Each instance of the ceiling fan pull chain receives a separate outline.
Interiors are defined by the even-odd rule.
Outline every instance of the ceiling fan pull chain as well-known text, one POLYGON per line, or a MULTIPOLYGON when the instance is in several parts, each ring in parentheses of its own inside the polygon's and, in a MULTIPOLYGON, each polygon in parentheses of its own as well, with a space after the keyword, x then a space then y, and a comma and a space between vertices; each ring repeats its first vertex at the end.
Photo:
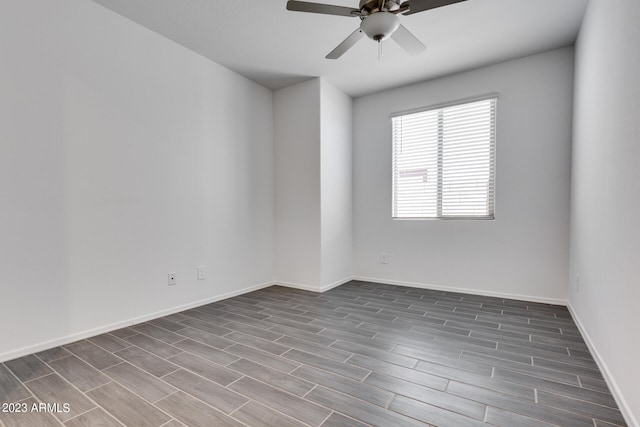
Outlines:
POLYGON ((382 53, 382 41, 380 40, 378 40, 378 60, 380 60, 382 53))

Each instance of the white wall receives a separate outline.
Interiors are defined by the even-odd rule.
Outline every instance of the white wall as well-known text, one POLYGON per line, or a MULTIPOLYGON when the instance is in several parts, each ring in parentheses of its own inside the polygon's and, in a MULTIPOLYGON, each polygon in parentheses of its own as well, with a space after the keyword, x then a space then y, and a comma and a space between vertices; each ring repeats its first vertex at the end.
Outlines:
POLYGON ((316 291, 322 291, 351 279, 352 261, 352 132, 352 99, 322 79, 316 78, 274 92, 275 144, 275 210, 276 232, 276 281, 281 284, 316 291))
POLYGON ((573 48, 564 48, 448 77, 362 97, 355 100, 354 185, 354 270, 355 277, 391 283, 458 289, 473 293, 507 295, 525 299, 555 302, 565 302, 568 270, 570 163, 573 69, 573 48), (495 221, 391 220, 391 113, 487 94, 499 93, 497 120, 497 168, 495 221), (380 252, 388 253, 388 264, 380 264, 380 252))
POLYGON ((575 114, 574 119, 571 231, 570 306, 596 356, 629 424, 640 427, 640 372, 637 368, 640 352, 640 335, 637 330, 640 320, 640 227, 638 223, 640 212, 640 53, 638 42, 640 38, 640 3, 636 0, 591 0, 576 46, 575 114), (579 274, 579 293, 574 284, 579 274))
POLYGON ((321 218, 320 197, 320 79, 312 79, 274 92, 275 184, 276 259, 275 277, 279 283, 302 287, 319 288, 321 280, 320 261, 321 254, 320 235, 321 218))
POLYGON ((273 276, 273 141, 272 94, 268 90, 87 0, 49 1, 0 1, 0 192, 3 202, 0 211, 0 260, 3 277, 0 304, 0 361, 142 318, 270 283, 273 276), (208 266, 208 279, 196 281, 197 265, 208 266), (177 272, 177 286, 167 287, 167 272, 177 272))
POLYGON ((321 116, 321 261, 321 288, 327 288, 343 283, 352 277, 353 232, 352 225, 352 175, 353 103, 351 98, 324 80, 321 80, 320 88, 321 116))

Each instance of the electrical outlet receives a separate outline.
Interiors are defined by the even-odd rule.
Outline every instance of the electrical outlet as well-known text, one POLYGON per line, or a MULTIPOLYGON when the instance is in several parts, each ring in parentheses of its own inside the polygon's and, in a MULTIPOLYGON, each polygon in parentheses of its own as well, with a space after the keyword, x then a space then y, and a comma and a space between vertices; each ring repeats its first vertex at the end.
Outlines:
POLYGON ((168 285, 171 286, 175 285, 177 284, 176 279, 176 273, 174 272, 172 273, 168 273, 168 285))
POLYGON ((383 264, 387 264, 388 262, 388 254, 383 252, 381 253, 380 254, 380 263, 383 264))
POLYGON ((197 267, 197 279, 200 280, 204 280, 206 277, 206 267, 204 266, 201 266, 197 267))
POLYGON ((579 274, 576 274, 575 281, 575 289, 578 294, 580 291, 580 278, 579 274))

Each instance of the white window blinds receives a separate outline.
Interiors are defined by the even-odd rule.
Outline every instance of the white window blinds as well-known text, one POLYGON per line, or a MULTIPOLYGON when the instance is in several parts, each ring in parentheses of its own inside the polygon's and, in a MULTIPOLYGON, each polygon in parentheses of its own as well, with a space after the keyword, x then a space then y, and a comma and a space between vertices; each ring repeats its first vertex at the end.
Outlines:
POLYGON ((495 147, 496 97, 447 107, 396 116, 392 118, 393 158, 392 209, 394 218, 455 218, 494 219, 495 178, 495 147))

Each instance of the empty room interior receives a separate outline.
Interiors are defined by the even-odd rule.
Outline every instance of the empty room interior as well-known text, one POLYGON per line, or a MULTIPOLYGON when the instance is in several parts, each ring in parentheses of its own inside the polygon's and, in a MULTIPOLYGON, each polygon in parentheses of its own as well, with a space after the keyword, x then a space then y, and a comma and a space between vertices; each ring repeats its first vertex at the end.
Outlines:
POLYGON ((640 226, 640 3, 636 0, 334 0, 314 1, 194 0, 1 0, 0 5, 0 251, 3 278, 0 303, 0 426, 163 426, 336 427, 343 426, 531 426, 640 427, 640 226))

